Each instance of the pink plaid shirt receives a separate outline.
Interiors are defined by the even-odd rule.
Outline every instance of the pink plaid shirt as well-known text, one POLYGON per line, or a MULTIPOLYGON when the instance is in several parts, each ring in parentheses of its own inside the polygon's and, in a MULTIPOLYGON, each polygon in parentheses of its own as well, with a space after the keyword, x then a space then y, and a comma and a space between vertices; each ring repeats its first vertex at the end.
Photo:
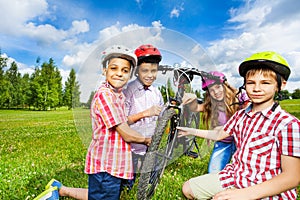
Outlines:
POLYGON ((123 92, 114 90, 108 83, 103 83, 95 94, 91 106, 92 127, 93 131, 92 140, 88 149, 86 158, 85 173, 89 174, 93 174, 101 172, 107 172, 113 176, 125 179, 133 179, 133 170, 131 153, 130 144, 125 142, 119 133, 117 132, 115 126, 127 121, 127 118, 125 112, 125 103, 124 105, 125 98, 123 92))
MULTIPOLYGON (((300 122, 297 118, 282 110, 280 106, 277 106, 275 110, 271 108, 265 109, 264 111, 256 113, 251 113, 252 105, 235 113, 225 125, 224 130, 231 135, 233 135, 237 146, 237 150, 232 159, 232 163, 226 165, 226 167, 218 174, 223 187, 227 188, 233 186, 237 188, 243 188, 264 182, 276 176, 281 173, 281 155, 300 157, 300 122)), ((297 199, 297 194, 296 189, 292 189, 275 196, 264 199, 297 199)))

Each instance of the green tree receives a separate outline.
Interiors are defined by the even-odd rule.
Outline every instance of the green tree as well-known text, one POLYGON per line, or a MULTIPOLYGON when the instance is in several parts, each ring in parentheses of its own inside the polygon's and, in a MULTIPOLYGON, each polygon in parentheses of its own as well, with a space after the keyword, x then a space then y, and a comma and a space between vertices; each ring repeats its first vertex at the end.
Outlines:
POLYGON ((4 70, 7 66, 7 58, 2 56, 1 49, 0 50, 0 107, 5 107, 5 105, 8 98, 9 100, 9 89, 8 87, 9 83, 5 75, 5 70, 4 70))
POLYGON ((281 96, 282 100, 289 99, 291 95, 288 90, 283 90, 279 93, 281 93, 281 96))
POLYGON ((94 96, 95 95, 95 91, 92 91, 86 104, 87 107, 90 108, 91 108, 91 104, 94 96))
POLYGON ((300 89, 295 89, 291 96, 292 96, 293 99, 300 99, 300 89))
POLYGON ((13 107, 18 107, 21 103, 21 97, 22 93, 21 88, 22 88, 21 83, 21 75, 18 71, 18 67, 16 63, 17 62, 12 62, 10 67, 5 73, 5 75, 8 81, 8 84, 9 94, 6 99, 6 103, 8 108, 13 107))
POLYGON ((78 81, 76 81, 76 73, 74 69, 72 68, 69 74, 67 81, 65 82, 65 86, 63 99, 64 105, 68 106, 69 111, 72 107, 79 107, 80 105, 80 94, 81 94, 80 90, 80 86, 78 81))
POLYGON ((38 65, 35 69, 35 72, 32 74, 30 87, 32 98, 30 99, 30 103, 33 103, 35 108, 45 110, 58 107, 62 105, 62 78, 58 69, 56 65, 55 67, 54 60, 50 58, 48 63, 46 62, 45 61, 39 69, 38 65))
POLYGON ((21 94, 20 99, 21 97, 20 101, 22 106, 22 108, 28 107, 30 108, 31 101, 30 103, 30 101, 32 93, 30 89, 30 76, 27 72, 26 75, 25 73, 21 79, 21 94))

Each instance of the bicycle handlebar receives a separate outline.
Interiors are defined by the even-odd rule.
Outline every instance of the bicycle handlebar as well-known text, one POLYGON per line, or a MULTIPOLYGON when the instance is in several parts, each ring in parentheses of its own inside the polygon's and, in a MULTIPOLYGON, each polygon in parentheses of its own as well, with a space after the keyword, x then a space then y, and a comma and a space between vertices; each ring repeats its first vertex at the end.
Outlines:
POLYGON ((199 70, 196 68, 180 67, 174 66, 174 67, 167 65, 159 65, 158 68, 159 71, 162 71, 162 74, 166 74, 167 71, 176 71, 182 74, 189 75, 196 75, 202 77, 202 80, 204 77, 208 79, 218 80, 221 78, 217 76, 216 76, 204 71, 199 70))

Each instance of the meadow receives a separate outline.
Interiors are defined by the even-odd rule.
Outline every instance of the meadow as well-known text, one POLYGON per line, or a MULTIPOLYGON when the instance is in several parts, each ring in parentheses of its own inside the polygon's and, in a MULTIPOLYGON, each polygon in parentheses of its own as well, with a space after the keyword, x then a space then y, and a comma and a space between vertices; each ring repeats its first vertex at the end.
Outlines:
MULTIPOLYGON (((61 108, 54 111, 38 111, 16 110, 0 110, 0 199, 5 200, 17 199, 26 200, 34 199, 37 195, 43 191, 46 184, 53 178, 57 179, 67 186, 76 187, 87 187, 87 176, 83 173, 87 147, 91 133, 89 123, 89 109, 81 109, 70 111, 65 108, 61 108)), ((197 176, 206 172, 209 154, 201 158, 194 159, 186 156, 181 157, 166 168, 164 175, 157 189, 153 199, 185 199, 181 192, 181 187, 183 182, 192 177, 197 176)), ((294 115, 300 118, 300 100, 285 100, 280 103, 283 108, 294 115)), ((129 192, 123 192, 121 199, 136 199, 136 186, 129 192)), ((61 199, 70 199, 63 196, 61 199)))

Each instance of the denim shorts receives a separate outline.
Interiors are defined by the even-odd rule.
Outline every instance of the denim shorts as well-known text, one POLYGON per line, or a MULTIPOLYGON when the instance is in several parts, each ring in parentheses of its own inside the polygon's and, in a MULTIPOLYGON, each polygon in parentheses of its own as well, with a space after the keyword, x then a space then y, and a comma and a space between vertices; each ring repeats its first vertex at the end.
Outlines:
POLYGON ((88 179, 88 199, 91 200, 98 200, 102 199, 109 200, 119 200, 120 196, 122 183, 124 179, 119 178, 113 176, 108 173, 104 172, 99 172, 101 173, 93 174, 89 174, 88 179))

